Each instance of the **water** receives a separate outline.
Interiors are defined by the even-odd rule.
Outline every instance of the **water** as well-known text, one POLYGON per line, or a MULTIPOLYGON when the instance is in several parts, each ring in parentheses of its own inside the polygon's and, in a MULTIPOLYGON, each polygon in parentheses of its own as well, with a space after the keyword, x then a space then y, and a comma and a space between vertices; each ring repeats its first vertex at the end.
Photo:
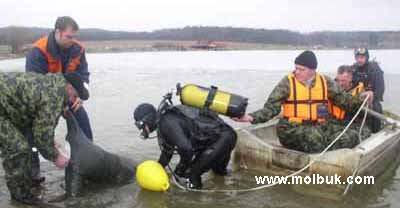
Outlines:
MULTIPOLYGON (((247 111, 252 111, 261 107, 276 83, 286 74, 293 69, 293 61, 300 51, 242 51, 222 52, 161 52, 102 54, 87 54, 91 75, 90 91, 92 96, 85 106, 90 115, 96 143, 109 151, 119 153, 137 160, 158 159, 159 151, 156 141, 143 141, 138 138, 138 132, 132 122, 132 114, 134 107, 145 101, 157 105, 162 95, 175 88, 176 83, 194 83, 206 86, 215 85, 221 89, 245 96, 251 100, 247 111)), ((121 187, 112 187, 96 188, 82 198, 66 202, 63 206, 72 207, 194 207, 202 207, 395 207, 399 206, 400 186, 400 173, 396 164, 392 169, 387 171, 378 184, 369 187, 361 193, 355 193, 343 202, 335 202, 298 195, 285 186, 279 186, 251 193, 241 194, 211 194, 185 193, 173 186, 168 193, 151 193, 140 189, 135 182, 121 187)), ((397 104, 400 100, 396 93, 400 92, 400 87, 395 83, 400 81, 400 74, 397 70, 396 58, 400 56, 400 51, 396 50, 370 51, 385 72, 386 90, 384 108, 400 114, 400 108, 397 104)), ((248 172, 240 172, 226 178, 211 176, 205 176, 205 186, 211 188, 217 187, 230 189, 251 187, 255 186, 254 173, 248 172)), ((319 62, 319 70, 332 75, 340 64, 351 64, 353 60, 352 50, 343 51, 316 51, 319 62)), ((42 166, 47 177, 45 194, 50 196, 62 193, 63 172, 58 170, 48 162, 43 162, 42 166)), ((24 71, 25 59, 14 60, 0 61, 0 70, 5 71, 24 71)), ((10 202, 4 179, 4 173, 0 172, 0 207, 16 207, 10 202)), ((62 120, 56 132, 56 140, 62 140, 65 134, 65 125, 62 120)), ((229 122, 234 126, 239 127, 237 123, 229 122)))

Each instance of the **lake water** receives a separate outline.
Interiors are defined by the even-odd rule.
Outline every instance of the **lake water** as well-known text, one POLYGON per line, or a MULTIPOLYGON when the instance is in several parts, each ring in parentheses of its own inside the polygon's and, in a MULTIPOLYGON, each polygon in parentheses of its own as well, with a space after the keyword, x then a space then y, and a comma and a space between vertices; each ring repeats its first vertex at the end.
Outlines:
MULTIPOLYGON (((249 112, 260 108, 273 88, 281 78, 294 68, 294 59, 302 51, 256 51, 158 52, 102 54, 87 54, 91 74, 90 85, 91 99, 84 104, 90 116, 96 143, 109 151, 119 153, 139 161, 150 159, 158 160, 159 150, 156 141, 143 141, 139 139, 138 132, 132 122, 132 111, 139 103, 148 102, 157 105, 164 94, 175 88, 177 83, 193 83, 206 86, 215 85, 223 90, 249 97, 249 112)), ((283 185, 251 193, 237 194, 206 194, 182 192, 174 186, 166 193, 152 193, 141 190, 135 182, 124 186, 93 190, 82 198, 64 204, 68 207, 190 207, 196 208, 201 207, 400 207, 400 173, 395 166, 386 172, 378 184, 371 186, 361 194, 355 194, 342 202, 335 202, 298 195, 283 185)), ((372 58, 376 58, 385 72, 386 91, 383 104, 385 109, 400 113, 400 99, 399 94, 400 71, 397 66, 397 59, 400 55, 400 50, 378 50, 370 52, 372 58)), ((352 50, 328 50, 315 52, 319 60, 318 69, 321 73, 333 74, 340 64, 352 64, 354 60, 352 50)), ((253 173, 245 172, 235 172, 230 176, 223 178, 205 176, 205 186, 209 188, 217 187, 230 189, 252 187, 256 186, 253 173)), ((46 184, 48 195, 62 193, 63 172, 56 169, 49 162, 42 162, 43 172, 47 177, 46 184)), ((25 63, 24 59, 0 61, 0 71, 23 71, 25 63)), ((0 172, 0 207, 13 207, 16 205, 10 202, 4 179, 4 173, 0 172)), ((65 134, 65 125, 62 118, 56 133, 57 140, 62 140, 65 134)), ((236 127, 241 127, 236 123, 229 122, 236 127)))

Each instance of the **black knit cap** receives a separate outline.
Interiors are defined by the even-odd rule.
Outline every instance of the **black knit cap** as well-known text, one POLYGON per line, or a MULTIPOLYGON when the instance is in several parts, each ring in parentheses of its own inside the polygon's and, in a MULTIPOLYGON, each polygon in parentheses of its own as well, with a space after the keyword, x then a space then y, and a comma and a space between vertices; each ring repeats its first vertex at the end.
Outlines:
POLYGON ((298 56, 297 56, 295 60, 295 64, 301 65, 315 70, 317 68, 318 62, 317 64, 317 59, 314 53, 315 52, 309 51, 308 50, 303 52, 298 56))
POLYGON ((64 74, 64 76, 67 82, 69 82, 77 92, 79 97, 83 100, 87 100, 89 97, 89 92, 87 88, 84 83, 84 82, 79 73, 75 72, 68 72, 64 74))

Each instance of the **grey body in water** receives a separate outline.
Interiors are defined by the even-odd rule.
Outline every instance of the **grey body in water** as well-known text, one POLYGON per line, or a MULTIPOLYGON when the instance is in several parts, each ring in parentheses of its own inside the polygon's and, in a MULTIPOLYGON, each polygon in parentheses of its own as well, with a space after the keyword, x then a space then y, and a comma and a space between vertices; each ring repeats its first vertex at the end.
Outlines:
POLYGON ((133 161, 108 152, 91 142, 82 131, 73 115, 69 115, 67 119, 68 132, 66 140, 69 142, 71 149, 71 157, 70 162, 65 172, 66 197, 81 195, 84 180, 94 181, 98 183, 111 184, 121 184, 126 183, 133 179, 136 171, 137 163, 133 161))

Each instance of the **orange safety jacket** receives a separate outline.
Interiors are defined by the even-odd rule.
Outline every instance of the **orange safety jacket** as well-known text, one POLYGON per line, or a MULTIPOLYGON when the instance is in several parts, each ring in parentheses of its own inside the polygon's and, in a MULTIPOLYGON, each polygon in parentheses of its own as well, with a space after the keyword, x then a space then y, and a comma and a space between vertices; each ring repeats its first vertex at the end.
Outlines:
MULTIPOLYGON (((48 40, 48 36, 45 36, 34 43, 33 46, 39 48, 41 52, 45 55, 48 62, 48 72, 51 73, 63 73, 62 62, 58 59, 54 57, 53 57, 47 49, 48 40)), ((65 70, 68 72, 75 71, 79 66, 81 62, 81 58, 84 51, 84 47, 78 41, 74 41, 74 43, 78 44, 81 48, 80 55, 77 56, 71 59, 67 65, 65 70)))
POLYGON ((283 116, 291 122, 299 123, 303 123, 305 121, 322 123, 321 122, 326 122, 326 118, 318 115, 318 108, 320 104, 326 109, 326 113, 328 113, 327 105, 328 105, 328 88, 326 79, 318 73, 316 73, 315 82, 314 86, 311 89, 305 86, 297 80, 295 78, 293 73, 289 73, 288 77, 290 88, 290 94, 286 101, 284 101, 283 106, 283 116))
MULTIPOLYGON (((335 118, 339 120, 344 120, 346 115, 346 111, 343 109, 335 105, 330 101, 329 102, 329 106, 330 114, 335 118)), ((351 91, 352 96, 355 96, 362 92, 364 89, 364 85, 362 82, 358 82, 360 83, 354 88, 351 91)))

